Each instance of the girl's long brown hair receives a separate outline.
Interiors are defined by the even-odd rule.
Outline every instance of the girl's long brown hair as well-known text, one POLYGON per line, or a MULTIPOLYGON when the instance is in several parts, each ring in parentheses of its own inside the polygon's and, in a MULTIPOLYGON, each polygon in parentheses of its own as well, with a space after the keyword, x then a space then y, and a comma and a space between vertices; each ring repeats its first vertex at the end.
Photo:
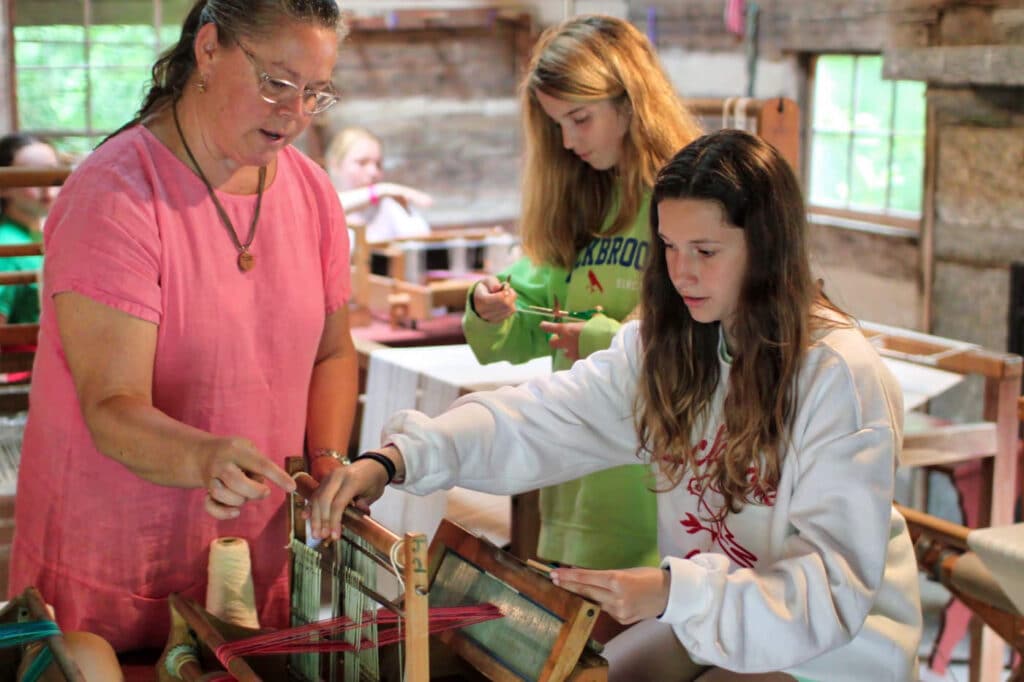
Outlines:
POLYGON ((629 227, 639 210, 644 192, 652 187, 657 171, 676 151, 700 134, 700 127, 673 90, 647 38, 628 22, 609 16, 584 15, 545 30, 537 42, 521 90, 526 152, 522 186, 521 237, 524 250, 534 261, 571 268, 578 251, 599 233, 618 196, 618 209, 609 233, 618 233, 629 227), (624 138, 622 156, 616 168, 598 172, 562 146, 561 130, 544 112, 537 99, 536 92, 572 102, 612 101, 622 114, 630 117, 630 126, 624 138))
MULTIPOLYGON (((797 179, 788 164, 771 145, 756 137, 738 130, 724 130, 700 138, 678 153, 659 174, 654 188, 651 208, 652 237, 659 233, 658 205, 663 201, 695 199, 720 203, 728 222, 744 231, 748 263, 730 336, 733 348, 723 416, 727 442, 720 456, 704 463, 709 488, 725 498, 717 516, 738 511, 747 502, 765 502, 764 492, 776 488, 792 420, 797 408, 797 377, 815 331, 838 324, 835 314, 821 315, 826 310, 838 311, 821 293, 811 274, 806 242, 805 205, 797 179)), ((718 353, 720 324, 694 321, 669 277, 662 240, 651 238, 651 256, 643 281, 641 333, 644 353, 635 414, 641 453, 655 458, 672 488, 698 469, 694 440, 710 414, 710 407, 720 378, 718 353)))

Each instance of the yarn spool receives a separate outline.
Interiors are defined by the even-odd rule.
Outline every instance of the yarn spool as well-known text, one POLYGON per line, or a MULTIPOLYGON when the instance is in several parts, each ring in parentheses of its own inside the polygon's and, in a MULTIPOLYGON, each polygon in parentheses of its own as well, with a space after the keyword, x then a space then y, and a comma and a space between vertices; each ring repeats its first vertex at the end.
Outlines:
POLYGON ((206 608, 208 612, 226 622, 250 628, 258 629, 259 625, 255 602, 249 548, 247 543, 243 538, 231 537, 217 538, 211 543, 208 567, 208 580, 206 600, 206 608))

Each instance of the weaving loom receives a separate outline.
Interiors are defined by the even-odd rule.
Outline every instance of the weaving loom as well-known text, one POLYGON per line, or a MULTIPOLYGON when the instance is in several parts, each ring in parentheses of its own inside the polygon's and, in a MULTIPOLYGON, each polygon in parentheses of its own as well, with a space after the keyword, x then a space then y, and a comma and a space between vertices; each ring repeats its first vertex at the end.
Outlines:
POLYGON ((464 309, 467 292, 485 273, 498 271, 514 260, 514 251, 519 239, 501 228, 477 228, 436 230, 427 236, 372 243, 367 241, 363 230, 356 228, 353 282, 355 309, 387 317, 395 325, 430 319, 438 308, 460 310, 464 309), (428 270, 427 253, 445 251, 447 267, 442 273, 428 270), (383 259, 388 274, 375 274, 370 270, 373 258, 383 259))
MULTIPOLYGON (((600 682, 606 679, 607 664, 589 646, 589 636, 600 610, 594 604, 553 585, 547 577, 491 544, 444 520, 428 553, 424 535, 411 532, 400 538, 354 508, 345 511, 343 540, 308 548, 305 542, 306 523, 299 512, 317 485, 309 475, 296 474, 298 493, 291 508, 292 629, 341 619, 358 626, 345 628, 340 641, 334 633, 321 639, 321 650, 266 656, 239 655, 225 660, 222 649, 259 633, 220 621, 199 606, 174 594, 170 599, 172 632, 157 668, 160 682, 212 680, 211 671, 226 669, 233 678, 246 682, 261 680, 332 681, 380 680, 477 679, 600 682), (400 569, 397 597, 393 599, 377 586, 378 577, 392 575, 400 569), (373 615, 381 604, 398 618, 373 615), (440 632, 433 650, 428 645, 428 634, 440 632)), ((290 458, 286 465, 294 474, 301 465, 301 458, 290 458)))
MULTIPOLYGON (((361 615, 381 603, 396 611, 398 618, 381 619, 381 623, 398 621, 396 628, 403 642, 404 678, 409 682, 428 681, 427 563, 426 538, 416 533, 400 538, 355 509, 346 509, 344 538, 339 543, 324 543, 315 549, 305 544, 305 522, 299 511, 318 485, 309 475, 296 475, 298 494, 292 496, 290 539, 293 629, 317 623, 326 608, 334 619, 351 612, 361 615), (375 572, 377 564, 387 567, 404 566, 401 605, 375 592, 375 572)), ((364 627, 345 628, 341 642, 357 650, 341 656, 325 644, 323 652, 290 653, 286 655, 240 655, 223 662, 220 650, 229 643, 259 635, 257 631, 223 622, 198 605, 177 595, 170 595, 171 632, 163 655, 156 666, 160 682, 209 680, 210 670, 226 669, 234 679, 246 682, 265 680, 295 680, 300 682, 381 679, 376 648, 362 648, 378 641, 378 623, 376 617, 364 627)), ((295 475, 302 469, 302 458, 289 458, 286 468, 295 475)))
MULTIPOLYGON (((491 680, 518 680, 596 682, 607 680, 607 663, 597 653, 589 638, 600 611, 596 605, 551 583, 547 576, 485 540, 470 534, 456 524, 443 519, 430 546, 430 607, 490 602, 497 605, 504 614, 503 618, 456 630, 446 630, 439 635, 439 640, 479 675, 466 674, 469 679, 478 679, 480 674, 491 680)), ((449 679, 465 679, 456 675, 449 679)))
MULTIPOLYGON (((920 569, 932 579, 942 584, 988 626, 992 628, 1019 655, 1024 655, 1024 592, 1020 580, 1022 560, 1019 549, 1020 527, 1007 527, 973 530, 912 509, 897 507, 908 523, 920 569), (985 555, 983 537, 986 533, 1009 531, 1013 531, 1017 544, 1009 540, 1002 555, 1012 558, 1004 565, 993 561, 994 557, 985 555)), ((1015 669, 1009 678, 1010 682, 1024 682, 1024 665, 1019 658, 1015 669)))

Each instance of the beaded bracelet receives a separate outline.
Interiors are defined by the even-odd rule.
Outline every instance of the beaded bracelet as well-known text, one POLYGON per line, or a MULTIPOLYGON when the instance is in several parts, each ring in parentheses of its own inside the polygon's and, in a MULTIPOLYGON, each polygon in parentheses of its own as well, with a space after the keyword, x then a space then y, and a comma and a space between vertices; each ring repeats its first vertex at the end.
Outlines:
POLYGON ((333 459, 344 465, 349 465, 351 462, 346 455, 337 450, 325 448, 317 448, 310 452, 310 460, 321 457, 328 457, 333 459))
POLYGON ((395 477, 396 473, 396 465, 391 459, 381 453, 372 451, 368 451, 360 454, 353 458, 350 463, 354 463, 360 460, 369 459, 377 462, 385 468, 387 475, 387 484, 391 483, 395 477))

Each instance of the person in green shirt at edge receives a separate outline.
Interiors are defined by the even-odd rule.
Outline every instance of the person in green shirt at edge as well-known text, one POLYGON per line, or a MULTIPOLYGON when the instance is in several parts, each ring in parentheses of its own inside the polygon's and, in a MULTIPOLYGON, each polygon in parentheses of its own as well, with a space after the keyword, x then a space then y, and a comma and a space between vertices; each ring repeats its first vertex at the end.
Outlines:
MULTIPOLYGON (((567 369, 577 359, 608 347, 621 322, 638 307, 642 272, 649 256, 649 204, 656 173, 677 151, 699 136, 701 127, 676 94, 646 37, 630 23, 609 16, 583 15, 547 29, 537 41, 521 90, 525 146, 520 234, 525 256, 500 274, 483 279, 470 290, 463 325, 464 336, 481 364, 504 360, 517 363, 551 354, 554 370, 567 369), (531 305, 556 307, 564 311, 603 311, 584 320, 549 320, 521 309, 531 305)), ((598 570, 658 564, 655 497, 649 468, 639 463, 596 473, 540 491, 541 528, 537 555, 546 561, 598 570)))
MULTIPOLYGON (((55 187, 35 188, 18 188, 0 189, 0 245, 30 244, 42 242, 42 223, 58 193, 55 187)), ((51 145, 37 137, 22 133, 13 133, 0 138, 0 166, 54 167, 59 165, 57 153, 51 145)), ((38 284, 0 286, 0 323, 34 323, 39 321, 40 307, 38 284)), ((42 271, 42 256, 13 256, 0 258, 0 271, 42 271)))

